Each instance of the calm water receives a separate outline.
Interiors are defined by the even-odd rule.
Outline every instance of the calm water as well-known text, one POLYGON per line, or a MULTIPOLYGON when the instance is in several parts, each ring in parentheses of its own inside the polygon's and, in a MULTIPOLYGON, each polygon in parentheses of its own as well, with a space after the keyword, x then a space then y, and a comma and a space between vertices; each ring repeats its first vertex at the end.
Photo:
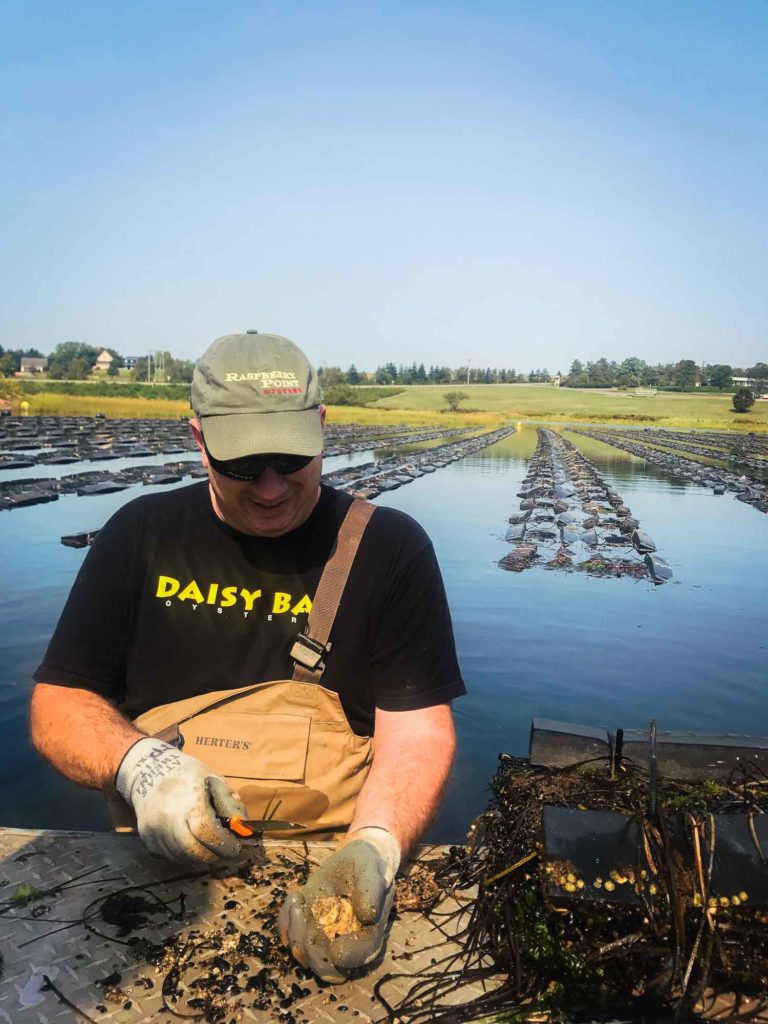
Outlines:
MULTIPOLYGON (((413 514, 432 536, 445 577, 468 695, 455 705, 461 747, 447 797, 429 838, 442 841, 459 839, 472 816, 484 808, 498 751, 526 752, 530 719, 538 715, 613 728, 643 726, 655 715, 661 728, 768 734, 768 609, 768 517, 728 496, 714 497, 708 489, 687 486, 604 444, 568 434, 597 465, 626 501, 673 568, 675 580, 662 587, 630 579, 604 579, 534 569, 519 575, 502 571, 495 564, 509 549, 503 540, 507 517, 519 507, 516 492, 536 443, 535 429, 525 426, 516 436, 376 500, 413 514)), ((0 514, 3 589, 0 593, 0 745, 4 783, 0 791, 0 824, 41 827, 107 827, 99 797, 66 784, 35 757, 27 742, 25 717, 32 670, 37 666, 84 553, 60 546, 61 534, 100 526, 111 512, 141 491, 134 487, 122 493, 96 498, 65 497, 55 503, 0 514)), ((327 469, 370 460, 370 453, 328 460, 327 469)), ((119 469, 122 461, 99 468, 119 469)))

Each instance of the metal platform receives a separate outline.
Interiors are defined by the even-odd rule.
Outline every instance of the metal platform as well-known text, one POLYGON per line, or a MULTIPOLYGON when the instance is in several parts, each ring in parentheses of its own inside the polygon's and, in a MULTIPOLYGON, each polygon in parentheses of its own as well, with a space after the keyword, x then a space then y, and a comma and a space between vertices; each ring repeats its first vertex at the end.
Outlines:
MULTIPOLYGON (((395 919, 382 957, 342 985, 322 987, 281 950, 239 952, 240 937, 269 931, 264 915, 273 914, 292 875, 328 857, 332 844, 268 843, 250 851, 244 878, 222 874, 179 877, 178 868, 150 856, 137 838, 104 833, 36 831, 0 829, 0 1021, 6 1024, 99 1024, 103 1021, 118 1024, 176 1024, 180 1020, 213 1020, 189 1002, 201 994, 194 987, 195 978, 217 976, 213 961, 236 974, 239 992, 221 998, 225 1011, 216 1024, 275 1021, 284 1024, 309 1024, 350 1021, 380 1024, 399 1020, 373 992, 378 981, 387 1004, 396 1007, 414 985, 414 976, 426 972, 434 976, 462 968, 462 949, 453 939, 466 919, 461 905, 447 898, 426 912, 401 910, 395 919), (159 943, 176 936, 180 947, 198 947, 192 966, 182 972, 181 989, 171 985, 165 997, 173 1012, 164 1008, 163 982, 168 979, 168 963, 157 966, 145 962, 129 940, 159 943), (105 900, 130 886, 129 896, 147 896, 169 912, 146 915, 146 923, 125 936, 100 913, 105 900), (259 992, 258 981, 267 973, 280 991, 259 992)), ((698 1009, 707 1020, 768 1023, 766 1003, 730 996, 704 1000, 698 1009)), ((485 987, 468 985, 445 999, 445 1003, 467 1002, 494 987, 497 979, 486 979, 485 987)), ((446 851, 441 847, 424 847, 408 868, 412 874, 446 851)))
MULTIPOLYGON (((268 960, 236 951, 238 938, 257 929, 282 898, 281 889, 306 862, 319 863, 331 853, 331 844, 269 843, 248 852, 253 871, 247 880, 220 874, 179 878, 179 869, 151 857, 137 838, 108 834, 0 829, 0 951, 4 960, 0 985, 0 1020, 10 1024, 55 1024, 78 1021, 172 1024, 180 1018, 163 1009, 163 982, 168 968, 137 962, 136 948, 126 944, 131 937, 158 943, 175 935, 205 950, 196 957, 210 976, 213 957, 240 969, 236 979, 242 988, 251 980, 252 990, 222 998, 228 1008, 221 1023, 275 1020, 298 1024, 350 1020, 372 1022, 388 1020, 385 1007, 373 994, 376 981, 389 973, 407 976, 386 982, 386 999, 395 1005, 412 985, 409 975, 428 968, 459 947, 449 940, 457 928, 456 917, 444 916, 459 906, 446 900, 433 918, 421 912, 400 912, 394 920, 384 954, 375 964, 341 986, 323 987, 288 960, 285 970, 262 972, 277 977, 285 1006, 276 992, 260 997, 258 974, 268 960), (131 893, 164 901, 178 916, 161 913, 121 940, 116 923, 106 923, 100 911, 104 899, 128 886, 144 887, 131 893), (213 935, 225 935, 225 946, 217 952, 205 943, 213 935), (92 930, 81 920, 87 913, 92 930), (57 990, 70 1004, 60 1001, 57 990)), ((167 998, 176 1014, 204 1021, 189 999, 201 993, 187 987, 195 971, 185 971, 181 996, 167 998)), ((439 847, 420 849, 418 860, 423 863, 443 851, 439 847)), ((462 1001, 482 992, 462 990, 462 1001)))

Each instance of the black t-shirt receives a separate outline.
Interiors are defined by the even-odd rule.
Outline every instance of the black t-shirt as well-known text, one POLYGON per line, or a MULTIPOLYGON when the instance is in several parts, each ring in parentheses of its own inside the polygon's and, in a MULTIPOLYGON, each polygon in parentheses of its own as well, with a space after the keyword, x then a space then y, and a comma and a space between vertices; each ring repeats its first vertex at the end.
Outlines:
MULTIPOLYGON (((169 492, 138 498, 120 509, 102 529, 81 568, 35 680, 91 690, 115 702, 130 719, 153 707, 197 694, 292 677, 293 665, 288 653, 297 633, 303 630, 326 559, 352 498, 325 485, 309 520, 286 536, 266 539, 241 534, 220 521, 211 506, 207 481, 169 492)), ((412 710, 447 702, 465 692, 456 658, 452 628, 443 585, 431 543, 419 524, 400 511, 378 506, 364 534, 337 613, 322 685, 338 693, 352 730, 361 735, 372 735, 375 707, 388 711, 412 710)))

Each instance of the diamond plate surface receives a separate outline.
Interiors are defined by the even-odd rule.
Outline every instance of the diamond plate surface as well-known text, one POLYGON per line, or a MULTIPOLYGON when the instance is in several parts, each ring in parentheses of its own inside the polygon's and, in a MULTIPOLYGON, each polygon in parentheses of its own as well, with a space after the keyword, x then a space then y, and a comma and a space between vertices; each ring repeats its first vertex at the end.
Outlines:
MULTIPOLYGON (((174 919, 166 911, 148 916, 148 924, 130 934, 157 944, 175 935, 202 949, 213 931, 232 946, 264 921, 255 915, 274 912, 294 866, 321 862, 334 848, 329 844, 271 843, 251 851, 253 874, 247 879, 211 875, 179 877, 179 869, 150 857, 136 837, 100 833, 42 832, 0 829, 0 949, 4 961, 0 985, 0 1021, 9 1024, 52 1024, 88 1020, 132 1024, 148 1021, 169 1024, 179 1020, 163 1009, 162 984, 166 969, 141 963, 114 924, 105 923, 98 911, 104 898, 132 885, 144 888, 130 893, 164 901, 178 912, 180 895, 184 898, 183 913, 174 919), (45 975, 72 1006, 62 1003, 54 990, 46 990, 45 975), (94 932, 82 922, 86 915, 94 932)), ((287 975, 272 971, 290 1005, 280 1006, 273 999, 267 1008, 254 1007, 259 991, 237 993, 223 998, 222 1024, 276 1020, 291 1024, 327 1024, 334 1021, 378 1022, 386 1019, 385 1009, 372 993, 375 982, 384 975, 406 975, 386 982, 386 998, 393 1004, 411 987, 413 974, 440 961, 435 970, 443 969, 444 958, 460 948, 447 940, 459 926, 456 917, 446 916, 458 906, 446 899, 431 918, 417 912, 402 913, 394 920, 384 956, 367 971, 339 986, 320 987, 292 964, 287 975)), ((209 965, 216 954, 240 968, 237 979, 241 987, 261 969, 265 960, 226 948, 200 953, 198 960, 209 965)), ((196 1014, 188 999, 197 994, 186 989, 173 1008, 179 1014, 196 1014)), ((419 853, 422 861, 443 851, 435 846, 419 853)), ((461 998, 480 995, 479 986, 461 998)))

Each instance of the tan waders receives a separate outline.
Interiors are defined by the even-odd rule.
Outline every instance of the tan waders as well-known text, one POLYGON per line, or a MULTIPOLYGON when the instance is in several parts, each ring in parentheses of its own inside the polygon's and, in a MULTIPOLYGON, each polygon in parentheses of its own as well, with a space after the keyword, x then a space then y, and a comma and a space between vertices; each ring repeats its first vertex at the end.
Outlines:
MULTIPOLYGON (((262 818, 268 804, 280 801, 273 817, 303 823, 311 833, 345 831, 352 819, 356 802, 373 760, 373 740, 352 732, 337 694, 320 685, 330 633, 359 543, 375 506, 355 499, 341 525, 335 547, 323 571, 304 633, 298 635, 290 652, 295 664, 292 678, 204 694, 154 708, 138 717, 133 724, 142 731, 178 746, 224 777, 245 803, 249 817, 262 818)), ((116 830, 135 828, 135 819, 125 801, 108 799, 116 830)), ((273 835, 287 837, 293 833, 282 831, 273 835)))

